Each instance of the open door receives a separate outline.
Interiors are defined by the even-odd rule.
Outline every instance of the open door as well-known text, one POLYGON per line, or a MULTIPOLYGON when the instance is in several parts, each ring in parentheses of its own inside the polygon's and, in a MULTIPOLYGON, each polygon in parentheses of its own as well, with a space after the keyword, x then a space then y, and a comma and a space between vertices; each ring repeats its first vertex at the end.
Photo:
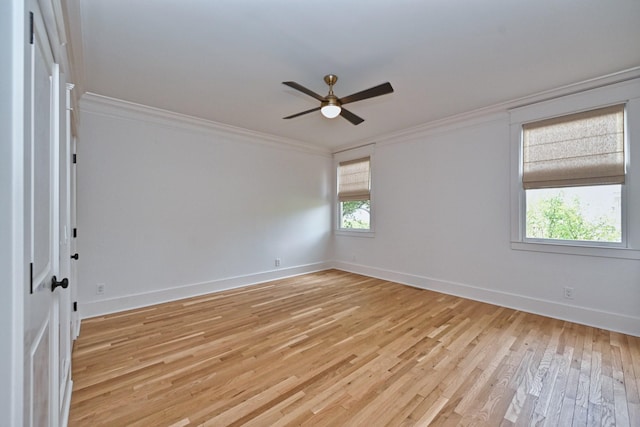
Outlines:
POLYGON ((31 1, 27 12, 31 30, 30 53, 26 59, 25 105, 26 122, 30 125, 25 133, 25 259, 29 262, 30 286, 25 290, 24 305, 24 425, 37 427, 46 426, 57 427, 60 421, 59 346, 59 289, 68 286, 68 280, 62 278, 59 271, 60 221, 59 201, 60 177, 59 173, 60 109, 59 67, 54 61, 41 13, 36 2, 31 1))

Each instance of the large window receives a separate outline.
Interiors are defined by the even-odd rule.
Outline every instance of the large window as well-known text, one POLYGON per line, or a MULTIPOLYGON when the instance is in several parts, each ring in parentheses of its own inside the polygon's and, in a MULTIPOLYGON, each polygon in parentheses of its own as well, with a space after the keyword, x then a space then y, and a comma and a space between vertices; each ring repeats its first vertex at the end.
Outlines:
POLYGON ((555 95, 548 100, 509 110, 512 145, 511 218, 511 248, 518 250, 636 259, 640 259, 640 140, 640 79, 634 78, 629 80, 563 96, 555 95))
POLYGON ((622 243, 622 186, 625 181, 625 169, 624 104, 524 124, 522 128, 522 184, 525 191, 525 235, 527 239, 552 240, 580 242, 622 243))
POLYGON ((341 230, 354 230, 367 231, 371 230, 371 166, 370 157, 356 159, 340 162, 337 171, 338 195, 338 228, 341 230))

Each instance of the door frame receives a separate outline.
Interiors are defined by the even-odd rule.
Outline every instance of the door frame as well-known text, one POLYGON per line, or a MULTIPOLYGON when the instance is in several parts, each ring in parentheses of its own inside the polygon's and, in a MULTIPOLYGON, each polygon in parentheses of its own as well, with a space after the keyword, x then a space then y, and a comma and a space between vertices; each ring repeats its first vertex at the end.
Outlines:
POLYGON ((21 0, 11 0, 0 5, 0 12, 3 18, 0 42, 2 52, 9 52, 11 67, 7 67, 1 73, 8 72, 6 76, 2 74, 2 85, 11 85, 5 93, 10 93, 10 98, 2 98, 2 112, 6 107, 5 102, 9 103, 9 126, 1 128, 2 140, 9 141, 10 156, 0 156, 0 166, 9 173, 9 181, 7 187, 2 186, 0 190, 4 198, 5 192, 10 201, 9 208, 0 215, 1 226, 9 231, 1 246, 2 265, 9 264, 7 269, 0 269, 6 272, 9 285, 5 298, 0 299, 0 310, 4 319, 8 321, 5 325, 6 336, 2 335, 2 346, 7 350, 7 363, 3 363, 1 376, 6 382, 0 386, 2 391, 0 395, 0 425, 23 426, 23 376, 24 296, 24 289, 29 286, 24 250, 24 155, 27 123, 25 112, 24 93, 26 81, 25 74, 25 61, 29 48, 26 39, 28 21, 27 4, 21 0), (10 26, 3 25, 8 19, 10 26))
POLYGON ((73 383, 71 379, 71 356, 72 342, 75 337, 73 332, 72 289, 76 287, 76 283, 72 278, 72 270, 76 261, 72 260, 71 255, 74 248, 71 222, 72 200, 71 184, 72 176, 72 139, 70 125, 70 92, 73 86, 65 82, 66 76, 61 73, 59 80, 59 101, 58 105, 60 134, 59 145, 59 250, 59 270, 61 277, 69 279, 69 286, 66 290, 61 288, 56 291, 59 302, 59 347, 58 374, 59 404, 57 410, 59 418, 59 425, 66 426, 68 418, 73 383))

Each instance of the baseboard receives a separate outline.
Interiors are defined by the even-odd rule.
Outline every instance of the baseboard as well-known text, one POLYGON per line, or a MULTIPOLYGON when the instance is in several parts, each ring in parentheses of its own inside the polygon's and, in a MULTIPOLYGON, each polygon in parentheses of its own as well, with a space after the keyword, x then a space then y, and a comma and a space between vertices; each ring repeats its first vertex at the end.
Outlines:
POLYGON ((604 329, 610 330, 640 337, 640 317, 627 316, 611 312, 582 307, 573 306, 545 300, 504 292, 486 289, 464 284, 441 280, 389 270, 340 261, 333 261, 332 267, 337 269, 395 282, 419 288, 426 289, 513 309, 604 329))
POLYGON ((177 300, 251 285, 255 284, 325 270, 331 267, 330 263, 320 262, 311 264, 279 269, 251 274, 220 279, 212 281, 181 286, 150 292, 130 295, 97 301, 79 304, 80 319, 85 319, 148 306, 177 300))

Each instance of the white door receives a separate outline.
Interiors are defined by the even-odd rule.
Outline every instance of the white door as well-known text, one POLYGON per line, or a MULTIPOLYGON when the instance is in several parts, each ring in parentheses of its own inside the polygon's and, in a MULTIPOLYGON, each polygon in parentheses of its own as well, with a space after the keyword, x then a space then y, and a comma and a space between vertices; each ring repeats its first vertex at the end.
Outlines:
POLYGON ((26 72, 31 74, 25 89, 25 108, 31 128, 26 132, 25 175, 25 253, 30 262, 30 288, 25 290, 24 335, 25 358, 24 373, 24 421, 27 426, 58 426, 59 396, 59 291, 54 289, 58 283, 64 283, 59 275, 59 99, 59 70, 53 59, 42 18, 35 2, 29 2, 33 33, 30 56, 26 61, 26 72))

